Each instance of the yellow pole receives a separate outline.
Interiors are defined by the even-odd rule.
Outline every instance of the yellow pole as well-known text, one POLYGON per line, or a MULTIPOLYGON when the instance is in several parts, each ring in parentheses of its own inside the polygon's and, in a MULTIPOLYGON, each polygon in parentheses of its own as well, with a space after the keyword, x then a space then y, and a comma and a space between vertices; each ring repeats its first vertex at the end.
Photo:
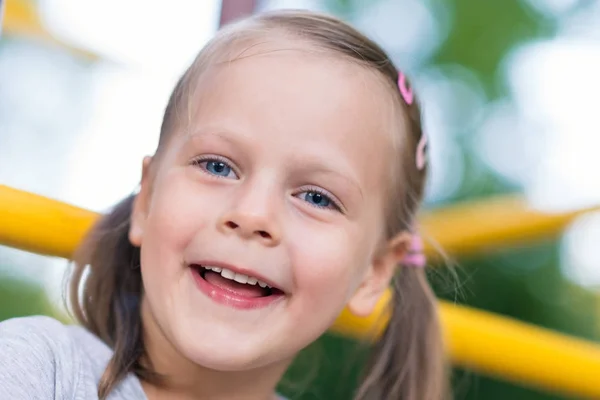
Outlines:
POLYGON ((97 218, 96 213, 15 189, 0 184, 0 244, 40 254, 70 258, 74 250, 86 232, 97 218))
POLYGON ((5 0, 5 9, 2 27, 3 32, 7 35, 13 35, 25 37, 47 44, 55 45, 70 52, 79 57, 92 61, 99 59, 97 55, 93 53, 71 45, 54 37, 46 28, 43 24, 39 16, 33 1, 29 0, 5 0))
MULTIPOLYGON (((600 398, 600 345, 521 322, 482 311, 441 301, 439 307, 447 350, 453 364, 491 376, 495 376, 511 382, 580 398, 600 398)), ((387 322, 386 308, 391 296, 388 292, 377 306, 377 310, 369 317, 364 319, 353 316, 348 310, 344 310, 332 328, 332 332, 358 339, 369 338, 382 332, 387 322)))
MULTIPOLYGON (((524 199, 516 196, 503 196, 490 199, 466 202, 436 210, 431 210, 420 216, 419 221, 421 229, 425 234, 425 239, 432 238, 446 252, 451 255, 467 255, 501 247, 511 246, 557 236, 577 217, 587 213, 600 210, 600 205, 574 211, 552 213, 539 211, 531 208, 524 199)), ((429 256, 435 256, 435 250, 428 245, 429 256)))
MULTIPOLYGON (((488 249, 517 244, 557 235, 576 217, 592 211, 600 210, 600 206, 568 212, 551 214, 529 209, 524 201, 515 197, 502 197, 489 200, 466 203, 424 213, 420 218, 420 226, 427 238, 434 238, 437 245, 452 256, 473 254, 488 249)), ((0 242, 21 249, 45 255, 69 258, 84 234, 98 217, 96 213, 37 195, 6 186, 0 185, 0 233, 0 242), (57 238, 54 232, 61 232, 61 238, 57 238), (36 228, 40 226, 45 226, 44 231, 36 228)), ((426 244, 425 251, 431 259, 437 255, 434 245, 426 244)))
POLYGON ((598 344, 578 339, 486 312, 441 302, 440 306, 442 322, 445 330, 448 349, 454 364, 478 371, 487 375, 501 377, 506 380, 559 393, 571 397, 600 399, 600 348, 598 344))
MULTIPOLYGON (((454 363, 514 382, 523 383, 575 396, 600 398, 600 349, 597 345, 481 311, 440 302, 440 310, 449 353, 454 363)), ((519 203, 510 198, 506 203, 496 199, 490 209, 505 216, 491 218, 483 203, 472 203, 469 207, 459 206, 422 216, 422 228, 437 237, 441 246, 450 248, 455 252, 470 252, 515 241, 515 237, 533 239, 550 234, 556 234, 573 218, 582 212, 574 212, 549 216, 519 207, 519 203), (453 237, 473 238, 478 233, 491 242, 478 238, 478 246, 461 244, 453 237), (498 239, 485 230, 498 231, 498 239), (512 209, 519 218, 513 219, 508 211, 512 209), (460 231, 454 228, 461 225, 460 231)), ((68 258, 91 225, 99 217, 96 213, 5 186, 0 185, 0 243, 37 253, 68 258)), ((357 318, 346 309, 331 329, 335 332, 358 338, 364 338, 373 333, 381 332, 387 322, 385 310, 391 294, 386 292, 375 311, 369 318, 357 318)))

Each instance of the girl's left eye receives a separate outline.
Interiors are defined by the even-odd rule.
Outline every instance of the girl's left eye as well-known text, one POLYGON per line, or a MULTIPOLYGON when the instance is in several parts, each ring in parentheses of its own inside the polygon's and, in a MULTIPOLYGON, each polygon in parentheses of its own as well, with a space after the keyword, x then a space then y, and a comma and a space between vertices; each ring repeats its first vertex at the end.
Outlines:
POLYGON ((335 210, 337 211, 341 211, 341 207, 339 205, 336 201, 326 194, 316 190, 307 190, 295 195, 299 198, 305 201, 311 205, 315 207, 335 210))
POLYGON ((223 160, 215 159, 196 160, 195 164, 199 166, 208 173, 219 177, 237 179, 237 176, 232 167, 228 163, 223 160))

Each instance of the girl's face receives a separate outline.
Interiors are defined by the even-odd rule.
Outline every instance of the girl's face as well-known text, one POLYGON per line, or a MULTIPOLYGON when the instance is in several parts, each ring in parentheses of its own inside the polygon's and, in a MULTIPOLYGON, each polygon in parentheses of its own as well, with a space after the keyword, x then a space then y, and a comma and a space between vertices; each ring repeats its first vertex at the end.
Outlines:
MULTIPOLYGON (((388 283, 405 241, 395 241, 395 246, 383 245, 384 207, 392 157, 391 124, 394 119, 392 100, 382 81, 361 66, 295 50, 250 56, 213 69, 202 76, 184 129, 176 129, 150 169, 146 163, 141 191, 136 201, 129 239, 141 248, 141 270, 144 284, 143 319, 150 340, 200 366, 223 371, 237 371, 277 364, 286 365, 296 353, 324 333, 346 305, 361 314, 368 314, 388 283)), ((188 110, 181 110, 181 121, 186 121, 188 110)))

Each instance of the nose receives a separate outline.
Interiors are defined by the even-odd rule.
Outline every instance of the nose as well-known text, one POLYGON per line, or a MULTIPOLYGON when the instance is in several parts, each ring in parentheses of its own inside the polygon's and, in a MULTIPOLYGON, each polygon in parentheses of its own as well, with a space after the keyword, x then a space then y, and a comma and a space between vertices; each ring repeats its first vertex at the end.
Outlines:
POLYGON ((236 234, 246 240, 254 240, 266 246, 271 247, 278 245, 281 240, 281 233, 276 214, 275 205, 265 196, 255 191, 237 199, 238 201, 227 211, 223 214, 218 223, 218 227, 221 232, 225 234, 236 234))

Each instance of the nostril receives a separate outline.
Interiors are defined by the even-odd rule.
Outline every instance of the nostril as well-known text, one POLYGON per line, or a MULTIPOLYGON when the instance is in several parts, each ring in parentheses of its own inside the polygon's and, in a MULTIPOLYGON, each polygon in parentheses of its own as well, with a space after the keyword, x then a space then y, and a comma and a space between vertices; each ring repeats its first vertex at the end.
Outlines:
POLYGON ((239 225, 232 221, 228 221, 227 223, 226 221, 226 225, 228 228, 235 229, 239 227, 239 225))
POLYGON ((264 231, 260 230, 262 231, 258 231, 259 235, 262 237, 267 239, 271 239, 271 236, 268 232, 264 231))

